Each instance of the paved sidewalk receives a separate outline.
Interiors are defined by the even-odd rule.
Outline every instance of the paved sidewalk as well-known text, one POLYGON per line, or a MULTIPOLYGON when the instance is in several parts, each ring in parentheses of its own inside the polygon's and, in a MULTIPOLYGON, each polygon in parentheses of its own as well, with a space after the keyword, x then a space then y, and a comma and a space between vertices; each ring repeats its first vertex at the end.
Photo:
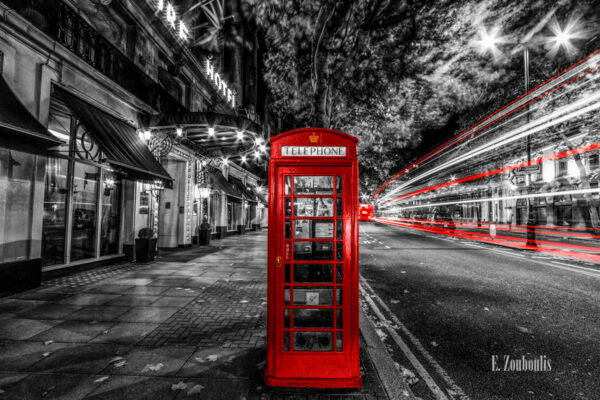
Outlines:
POLYGON ((263 384, 266 340, 266 232, 256 232, 212 242, 212 246, 191 248, 162 253, 158 262, 144 265, 126 264, 102 268, 44 282, 43 287, 0 300, 0 399, 248 399, 326 399, 330 398, 383 399, 387 397, 361 338, 361 359, 364 387, 358 391, 269 388, 263 384))

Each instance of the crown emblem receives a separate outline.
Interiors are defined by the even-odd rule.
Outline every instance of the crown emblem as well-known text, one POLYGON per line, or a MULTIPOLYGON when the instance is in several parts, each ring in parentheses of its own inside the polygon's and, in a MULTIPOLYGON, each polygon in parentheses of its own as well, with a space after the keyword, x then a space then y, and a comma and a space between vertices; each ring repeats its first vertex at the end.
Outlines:
POLYGON ((309 136, 309 140, 311 144, 315 144, 319 142, 319 140, 320 136, 318 134, 314 133, 313 133, 309 136))

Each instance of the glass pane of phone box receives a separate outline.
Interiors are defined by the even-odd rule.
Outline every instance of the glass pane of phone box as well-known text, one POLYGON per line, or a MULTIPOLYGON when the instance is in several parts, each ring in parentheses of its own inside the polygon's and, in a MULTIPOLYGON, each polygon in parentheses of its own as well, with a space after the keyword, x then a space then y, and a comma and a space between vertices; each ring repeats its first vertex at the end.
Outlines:
POLYGON ((333 198, 321 197, 314 198, 300 197, 296 197, 294 200, 294 216, 299 217, 333 217, 333 198))
POLYGON ((332 351, 333 349, 333 332, 294 332, 294 351, 332 351))
POLYGON ((293 328, 333 328, 333 309, 298 309, 293 309, 293 328))
POLYGON ((313 305, 317 306, 322 305, 333 305, 333 290, 331 287, 327 288, 319 287, 295 287, 293 290, 294 301, 293 301, 295 305, 313 305))
POLYGON ((333 242, 310 242, 298 241, 294 243, 294 260, 333 260, 333 242))
MULTIPOLYGON (((333 283, 333 264, 294 264, 294 282, 299 283, 333 283)), ((341 268, 341 266, 337 268, 341 268)))
MULTIPOLYGON (((300 219, 294 221, 294 239, 331 238, 334 238, 334 224, 333 220, 316 220, 300 219)), ((287 225, 288 221, 286 221, 286 238, 288 238, 287 233, 287 225)))
POLYGON ((312 195, 333 194, 333 176, 294 176, 294 195, 299 195, 303 194, 312 195))

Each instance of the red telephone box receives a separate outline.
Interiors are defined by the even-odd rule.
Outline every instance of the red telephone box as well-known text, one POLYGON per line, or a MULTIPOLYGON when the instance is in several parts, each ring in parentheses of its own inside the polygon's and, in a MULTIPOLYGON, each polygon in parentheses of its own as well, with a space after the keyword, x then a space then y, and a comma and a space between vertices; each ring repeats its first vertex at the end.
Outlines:
POLYGON ((265 375, 266 384, 274 386, 353 388, 362 386, 359 364, 358 217, 358 167, 356 153, 356 138, 341 132, 319 128, 308 128, 290 131, 271 138, 271 159, 269 169, 269 225, 267 363, 265 375))

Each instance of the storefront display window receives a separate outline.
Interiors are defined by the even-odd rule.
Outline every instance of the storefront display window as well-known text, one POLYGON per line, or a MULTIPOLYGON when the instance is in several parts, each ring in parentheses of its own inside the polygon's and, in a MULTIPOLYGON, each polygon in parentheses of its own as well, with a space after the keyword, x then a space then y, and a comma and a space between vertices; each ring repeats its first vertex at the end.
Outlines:
POLYGON ((65 240, 66 210, 66 203, 68 191, 68 162, 66 159, 54 158, 48 158, 46 164, 46 171, 44 203, 42 243, 42 257, 44 265, 49 265, 60 264, 64 262, 65 240))
POLYGON ((36 155, 0 148, 0 170, 6 169, 7 173, 0 176, 6 176, 6 180, 0 178, 0 223, 1 235, 0 262, 7 262, 28 259, 31 240, 31 225, 30 220, 32 208, 32 194, 35 178, 35 169, 36 155))
POLYGON ((233 202, 228 201, 227 204, 227 228, 230 232, 231 231, 236 229, 234 205, 233 202))
POLYGON ((254 204, 247 204, 246 208, 245 209, 245 226, 248 230, 252 228, 252 224, 254 220, 256 211, 256 205, 254 204))
POLYGON ((71 261, 95 257, 96 220, 97 210, 97 193, 99 169, 92 166, 80 163, 75 163, 73 178, 72 224, 71 251, 71 261))
POLYGON ((113 254, 117 254, 119 249, 120 213, 120 186, 120 181, 110 173, 104 173, 103 177, 102 194, 102 209, 100 225, 100 256, 113 254))
POLYGON ((219 195, 215 193, 216 194, 211 194, 210 199, 210 213, 209 217, 211 230, 212 234, 217 232, 217 223, 216 218, 220 213, 218 207, 219 202, 218 201, 218 197, 219 195))

